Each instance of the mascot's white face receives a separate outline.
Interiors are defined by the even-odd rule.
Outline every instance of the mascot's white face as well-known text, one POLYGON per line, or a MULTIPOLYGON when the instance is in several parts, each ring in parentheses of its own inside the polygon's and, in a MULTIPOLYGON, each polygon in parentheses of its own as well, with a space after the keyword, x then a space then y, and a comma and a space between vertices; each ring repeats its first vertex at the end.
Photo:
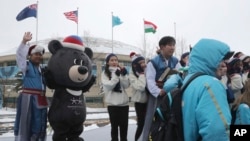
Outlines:
POLYGON ((84 66, 78 65, 73 65, 75 66, 71 66, 69 70, 69 77, 72 81, 78 83, 76 82, 81 82, 85 81, 88 77, 89 73, 88 72, 88 68, 84 66))

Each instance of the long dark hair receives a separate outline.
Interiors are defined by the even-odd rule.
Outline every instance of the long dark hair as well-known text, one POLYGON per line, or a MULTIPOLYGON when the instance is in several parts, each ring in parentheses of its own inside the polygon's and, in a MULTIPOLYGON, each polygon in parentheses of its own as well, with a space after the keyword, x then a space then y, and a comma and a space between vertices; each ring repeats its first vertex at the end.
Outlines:
MULTIPOLYGON (((107 63, 105 67, 104 73, 108 76, 109 80, 111 80, 111 71, 109 70, 109 66, 107 63)), ((113 91, 118 92, 122 93, 120 92, 122 92, 120 82, 120 80, 119 80, 115 87, 114 86, 113 91)))
POLYGON ((245 103, 246 104, 250 107, 250 79, 248 78, 244 86, 245 91, 237 98, 233 104, 234 110, 236 110, 241 103, 245 103))
POLYGON ((137 65, 139 64, 131 63, 132 70, 134 75, 138 78, 139 77, 136 72, 136 65, 137 65))
POLYGON ((109 69, 109 65, 107 64, 106 63, 104 72, 108 77, 110 81, 111 79, 111 73, 109 69))

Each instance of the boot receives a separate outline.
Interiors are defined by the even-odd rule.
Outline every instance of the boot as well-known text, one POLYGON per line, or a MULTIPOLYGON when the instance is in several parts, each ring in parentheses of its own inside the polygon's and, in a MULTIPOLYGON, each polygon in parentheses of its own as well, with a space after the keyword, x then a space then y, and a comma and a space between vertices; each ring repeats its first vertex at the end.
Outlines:
POLYGON ((33 134, 30 139, 30 141, 40 141, 37 139, 39 139, 38 135, 34 134, 33 134))

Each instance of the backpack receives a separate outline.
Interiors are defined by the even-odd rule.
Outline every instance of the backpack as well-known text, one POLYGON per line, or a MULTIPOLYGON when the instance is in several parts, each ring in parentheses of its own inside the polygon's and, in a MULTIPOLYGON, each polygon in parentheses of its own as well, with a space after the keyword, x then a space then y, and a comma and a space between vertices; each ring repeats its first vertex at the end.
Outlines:
POLYGON ((154 116, 154 119, 151 126, 149 136, 149 141, 168 141, 166 140, 173 141, 184 141, 182 114, 182 97, 183 93, 186 88, 190 83, 193 80, 199 76, 204 75, 203 73, 196 73, 182 86, 173 89, 173 90, 163 97, 162 101, 156 109, 154 116))

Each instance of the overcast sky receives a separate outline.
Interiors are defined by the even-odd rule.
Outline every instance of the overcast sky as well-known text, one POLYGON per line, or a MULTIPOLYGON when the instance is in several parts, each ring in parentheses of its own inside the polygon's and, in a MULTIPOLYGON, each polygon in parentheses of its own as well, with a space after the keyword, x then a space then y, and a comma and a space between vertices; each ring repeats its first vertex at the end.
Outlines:
MULTIPOLYGON (((113 28, 113 39, 142 48, 143 42, 143 18, 156 24, 158 27, 156 34, 147 33, 146 37, 149 49, 156 47, 160 38, 167 35, 176 36, 178 40, 182 39, 188 44, 194 45, 200 38, 214 38, 225 42, 235 51, 242 51, 247 54, 250 54, 249 48, 250 34, 250 0, 40 0, 38 11, 38 40, 56 37, 63 37, 77 33, 76 23, 65 18, 64 13, 79 8, 79 27, 78 31, 79 35, 83 35, 86 30, 91 36, 111 39, 112 35, 111 16, 113 10, 113 15, 118 16, 124 23, 113 28)), ((18 22, 15 19, 18 13, 25 7, 36 2, 35 0, 0 0, 1 18, 0 29, 0 53, 16 47, 20 42, 25 31, 31 31, 33 34, 33 42, 36 38, 36 19, 32 17, 18 22)))

